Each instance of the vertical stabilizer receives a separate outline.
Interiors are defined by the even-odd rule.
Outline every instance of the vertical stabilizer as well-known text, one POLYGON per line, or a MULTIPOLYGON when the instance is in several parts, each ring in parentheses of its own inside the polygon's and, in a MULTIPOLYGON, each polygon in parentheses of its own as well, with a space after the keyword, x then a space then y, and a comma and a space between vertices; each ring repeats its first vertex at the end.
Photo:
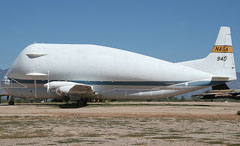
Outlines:
POLYGON ((206 72, 211 73, 214 77, 218 77, 229 78, 229 80, 235 80, 237 79, 236 74, 234 59, 232 43, 231 36, 230 27, 221 26, 219 33, 214 46, 210 54, 205 58, 197 60, 182 62, 178 64, 181 64, 187 66, 206 72))
POLYGON ((215 45, 216 46, 232 46, 232 42, 231 37, 230 27, 221 27, 219 32, 218 35, 215 45))

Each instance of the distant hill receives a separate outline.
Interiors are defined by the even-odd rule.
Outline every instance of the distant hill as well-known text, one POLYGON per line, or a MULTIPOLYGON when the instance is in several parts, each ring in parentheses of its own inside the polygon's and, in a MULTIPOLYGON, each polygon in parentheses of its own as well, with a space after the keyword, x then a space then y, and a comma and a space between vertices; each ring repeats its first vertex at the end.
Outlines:
POLYGON ((2 80, 7 72, 8 70, 9 69, 4 70, 0 69, 0 80, 2 80))
POLYGON ((237 80, 235 81, 233 81, 226 84, 230 87, 228 88, 235 89, 240 89, 240 72, 237 72, 237 80))
MULTIPOLYGON (((0 81, 3 79, 8 70, 9 69, 4 70, 0 69, 0 81)), ((1 83, 0 86, 0 93, 2 93, 1 83)))

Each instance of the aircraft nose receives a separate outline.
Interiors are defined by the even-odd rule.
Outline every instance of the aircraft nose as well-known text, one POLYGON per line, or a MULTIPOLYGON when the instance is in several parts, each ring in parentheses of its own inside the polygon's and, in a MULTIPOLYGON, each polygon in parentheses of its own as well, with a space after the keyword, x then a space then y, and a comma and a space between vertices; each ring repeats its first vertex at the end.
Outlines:
POLYGON ((10 86, 10 80, 5 76, 1 82, 1 87, 2 93, 0 94, 8 94, 7 88, 8 90, 7 86, 10 86))
POLYGON ((19 54, 14 62, 9 69, 7 73, 7 75, 9 78, 18 79, 25 79, 27 78, 26 74, 28 74, 34 72, 35 67, 35 63, 32 59, 30 55, 30 58, 29 55, 30 53, 35 51, 35 45, 31 45, 29 46, 28 46, 19 54))

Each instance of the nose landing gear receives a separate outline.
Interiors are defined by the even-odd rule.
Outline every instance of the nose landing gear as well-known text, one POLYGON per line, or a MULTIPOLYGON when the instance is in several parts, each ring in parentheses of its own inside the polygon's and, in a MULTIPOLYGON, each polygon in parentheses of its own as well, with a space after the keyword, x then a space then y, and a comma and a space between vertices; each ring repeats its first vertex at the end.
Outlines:
POLYGON ((2 100, 2 96, 6 96, 7 98, 8 104, 10 105, 14 105, 15 97, 12 97, 11 95, 11 97, 7 95, 0 95, 0 105, 2 103, 1 98, 2 100), (9 98, 10 98, 10 99, 9 100, 9 98))

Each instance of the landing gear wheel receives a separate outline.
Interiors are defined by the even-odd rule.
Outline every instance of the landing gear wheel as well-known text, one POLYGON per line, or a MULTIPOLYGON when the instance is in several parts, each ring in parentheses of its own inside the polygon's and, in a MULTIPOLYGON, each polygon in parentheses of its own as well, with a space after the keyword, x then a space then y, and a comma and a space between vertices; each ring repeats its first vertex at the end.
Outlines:
POLYGON ((14 101, 9 101, 8 104, 10 105, 14 105, 14 101))
POLYGON ((83 100, 78 100, 77 103, 80 107, 87 106, 87 101, 89 100, 85 99, 81 99, 83 100))

